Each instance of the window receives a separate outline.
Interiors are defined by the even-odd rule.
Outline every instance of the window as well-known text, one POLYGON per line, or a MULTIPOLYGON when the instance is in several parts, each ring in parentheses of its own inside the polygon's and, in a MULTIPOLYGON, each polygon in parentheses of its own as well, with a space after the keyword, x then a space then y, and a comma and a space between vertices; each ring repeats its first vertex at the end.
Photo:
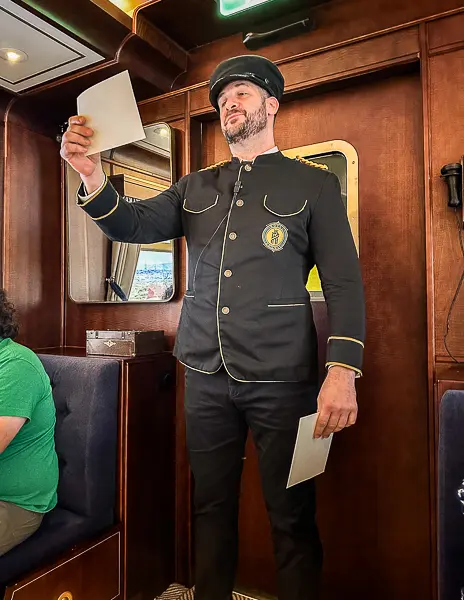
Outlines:
POLYGON ((140 246, 140 252, 138 258, 134 277, 130 293, 129 300, 136 300, 140 301, 151 300, 165 301, 171 299, 173 295, 173 283, 174 279, 173 266, 173 241, 159 243, 140 246))
MULTIPOLYGON (((342 140, 335 140, 291 149, 283 152, 289 158, 301 157, 319 164, 323 165, 337 176, 340 182, 342 198, 346 208, 355 244, 359 254, 358 186, 358 157, 355 148, 347 142, 342 140)), ((320 279, 316 266, 310 272, 307 284, 307 288, 312 300, 317 301, 324 300, 320 279)))

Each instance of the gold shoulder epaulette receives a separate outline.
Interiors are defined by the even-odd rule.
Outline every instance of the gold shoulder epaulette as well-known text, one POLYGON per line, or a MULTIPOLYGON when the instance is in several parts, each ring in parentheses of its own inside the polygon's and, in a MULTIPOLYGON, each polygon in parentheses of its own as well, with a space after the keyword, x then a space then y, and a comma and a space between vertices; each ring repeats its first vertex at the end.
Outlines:
POLYGON ((295 159, 303 163, 313 167, 325 170, 329 170, 328 169, 327 165, 317 163, 299 156, 298 157, 297 155, 295 159))
POLYGON ((215 168, 220 167, 229 162, 231 161, 229 160, 223 160, 225 161, 221 161, 212 165, 211 165, 199 170, 200 171, 210 170, 215 168))

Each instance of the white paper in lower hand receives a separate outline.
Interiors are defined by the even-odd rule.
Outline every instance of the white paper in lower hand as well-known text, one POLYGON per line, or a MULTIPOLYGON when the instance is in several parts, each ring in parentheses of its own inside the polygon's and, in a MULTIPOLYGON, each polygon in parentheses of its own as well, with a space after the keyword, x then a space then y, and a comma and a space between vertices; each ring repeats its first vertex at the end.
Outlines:
POLYGON ((299 427, 291 466, 287 486, 287 488, 312 478, 324 472, 333 436, 333 433, 327 438, 314 439, 314 432, 319 412, 300 419, 299 427))
POLYGON ((86 154, 90 155, 141 140, 146 137, 144 131, 131 83, 128 71, 124 71, 85 90, 77 99, 77 106, 78 114, 86 117, 86 125, 94 130, 94 134, 91 140, 91 146, 86 154))

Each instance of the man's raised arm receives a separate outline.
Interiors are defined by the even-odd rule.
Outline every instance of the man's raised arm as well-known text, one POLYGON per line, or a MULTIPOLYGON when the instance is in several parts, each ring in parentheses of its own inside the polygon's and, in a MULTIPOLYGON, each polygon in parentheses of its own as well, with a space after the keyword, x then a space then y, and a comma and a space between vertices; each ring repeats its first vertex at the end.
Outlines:
POLYGON ((181 214, 183 180, 151 199, 135 203, 128 202, 116 192, 103 171, 100 154, 84 155, 91 146, 92 129, 85 127, 85 117, 76 116, 70 118, 67 132, 63 136, 60 154, 81 177, 82 183, 78 192, 78 204, 96 223, 109 238, 116 241, 132 243, 153 243, 183 236, 181 214))

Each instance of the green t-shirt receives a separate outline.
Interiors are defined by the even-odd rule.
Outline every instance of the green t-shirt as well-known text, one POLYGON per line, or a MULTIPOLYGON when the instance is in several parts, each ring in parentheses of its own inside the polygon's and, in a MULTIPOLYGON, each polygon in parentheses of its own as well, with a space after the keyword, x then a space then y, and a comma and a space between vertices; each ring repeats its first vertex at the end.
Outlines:
POLYGON ((57 503, 58 461, 55 450, 54 433, 56 420, 54 403, 49 379, 40 360, 31 350, 9 339, 2 339, 0 343, 0 416, 8 416, 23 417, 28 419, 0 456, 0 500, 12 503, 29 510, 42 513, 52 510, 57 503))

